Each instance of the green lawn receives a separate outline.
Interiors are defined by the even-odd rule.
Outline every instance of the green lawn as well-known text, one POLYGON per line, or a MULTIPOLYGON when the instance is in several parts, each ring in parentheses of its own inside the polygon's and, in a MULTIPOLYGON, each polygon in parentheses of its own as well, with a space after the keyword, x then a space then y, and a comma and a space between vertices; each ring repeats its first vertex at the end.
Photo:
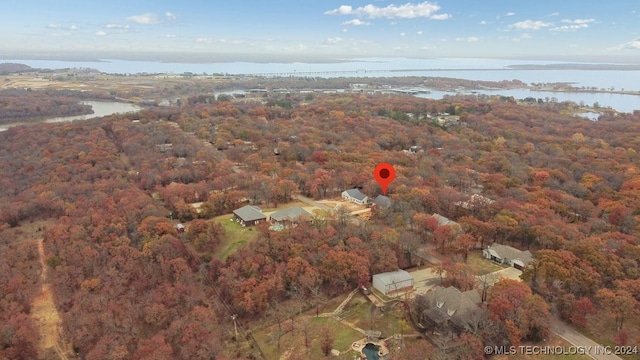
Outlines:
POLYGON ((467 263, 472 269, 474 273, 478 276, 484 275, 493 272, 506 268, 506 266, 502 266, 495 263, 482 257, 482 251, 474 251, 469 253, 467 263))
POLYGON ((293 329, 290 320, 282 321, 281 328, 284 333, 280 339, 280 350, 278 350, 278 343, 277 338, 278 328, 277 324, 253 333, 267 359, 279 359, 286 352, 306 352, 309 359, 317 359, 324 358, 320 349, 320 334, 323 327, 328 327, 334 339, 333 348, 339 350, 343 355, 337 359, 353 359, 353 352, 349 351, 352 343, 364 337, 362 334, 332 318, 326 317, 303 317, 294 318, 293 329), (306 331, 310 346, 308 352, 305 346, 305 320, 306 322, 306 331), (350 354, 343 354, 346 352, 350 352, 350 354))
POLYGON ((222 241, 214 255, 217 258, 223 261, 230 255, 250 242, 255 237, 257 233, 253 227, 244 227, 231 219, 233 219, 233 214, 228 214, 214 218, 214 220, 220 223, 225 228, 225 239, 222 241))
MULTIPOLYGON (((255 238, 257 231, 252 227, 244 227, 235 221, 231 221, 233 218, 233 214, 228 214, 216 217, 212 220, 219 222, 224 228, 226 232, 225 240, 220 245, 213 256, 223 261, 237 250, 243 247, 255 238)), ((277 208, 262 208, 263 213, 268 213, 295 206, 309 206, 301 202, 294 202, 283 204, 277 208)))
POLYGON ((343 315, 343 319, 364 330, 370 330, 381 331, 383 337, 391 336, 396 333, 401 333, 408 334, 413 333, 413 330, 407 322, 403 320, 403 305, 399 303, 395 305, 390 309, 384 311, 376 308, 361 294, 357 294, 351 300, 344 309, 343 315))

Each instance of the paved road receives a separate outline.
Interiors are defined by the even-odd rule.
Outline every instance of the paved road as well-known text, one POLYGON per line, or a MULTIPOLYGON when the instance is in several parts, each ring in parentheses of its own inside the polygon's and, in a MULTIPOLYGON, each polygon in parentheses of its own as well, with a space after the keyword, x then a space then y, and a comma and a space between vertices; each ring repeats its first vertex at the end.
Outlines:
MULTIPOLYGON (((592 340, 569 327, 567 324, 554 317, 552 320, 550 330, 557 335, 573 345, 582 347, 586 349, 591 349, 587 355, 596 360, 623 360, 616 355, 610 354, 597 354, 604 352, 605 348, 604 346, 598 344, 592 340)), ((609 350, 613 351, 613 347, 609 350)))

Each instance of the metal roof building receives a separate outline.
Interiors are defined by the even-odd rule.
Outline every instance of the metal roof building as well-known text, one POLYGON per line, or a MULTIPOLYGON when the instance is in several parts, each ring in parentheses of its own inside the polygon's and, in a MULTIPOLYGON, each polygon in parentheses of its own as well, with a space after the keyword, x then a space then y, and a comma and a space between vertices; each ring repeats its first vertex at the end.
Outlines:
POLYGON ((393 296, 400 292, 406 292, 412 290, 414 285, 414 280, 412 275, 403 270, 397 270, 392 272, 387 272, 373 275, 372 283, 373 287, 382 293, 387 296, 393 296))

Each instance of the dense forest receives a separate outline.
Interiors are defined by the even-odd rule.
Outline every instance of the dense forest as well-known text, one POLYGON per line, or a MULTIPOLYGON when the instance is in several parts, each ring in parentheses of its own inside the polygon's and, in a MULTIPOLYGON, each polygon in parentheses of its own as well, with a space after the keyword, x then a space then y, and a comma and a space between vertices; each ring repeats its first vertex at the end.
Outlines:
MULTIPOLYGON (((30 89, 4 89, 0 91, 0 124, 7 124, 15 122, 38 122, 44 118, 77 115, 91 114, 92 110, 90 105, 86 105, 81 103, 80 99, 87 98, 87 96, 75 91, 57 91, 52 90, 38 91, 33 91, 30 89)), ((90 95, 89 99, 97 97, 95 95, 90 95)))
MULTIPOLYGON (((242 337, 235 336, 231 314, 243 325, 259 321, 279 321, 334 296, 370 283, 371 274, 413 266, 411 251, 428 244, 448 259, 446 282, 465 290, 476 287, 465 266, 466 253, 497 242, 531 250, 536 262, 524 272, 524 282, 501 282, 490 290, 486 301, 491 317, 473 334, 461 334, 468 344, 514 345, 545 338, 551 313, 587 331, 598 329, 613 343, 623 345, 640 343, 640 180, 640 114, 603 114, 597 122, 574 116, 575 103, 520 104, 509 98, 465 96, 438 101, 398 95, 334 94, 271 94, 236 99, 203 95, 188 97, 180 107, 151 107, 135 115, 135 121, 122 114, 83 122, 13 127, 0 134, 0 261, 1 357, 24 360, 37 354, 37 324, 29 317, 39 270, 35 244, 15 241, 29 224, 37 224, 33 238, 42 237, 53 295, 62 323, 62 335, 81 359, 160 359, 261 358, 260 348, 241 325, 242 337), (371 220, 356 225, 339 214, 278 233, 258 225, 252 242, 224 259, 212 255, 228 234, 212 219, 248 203, 274 207, 299 194, 317 199, 338 197, 343 190, 357 187, 374 197, 381 189, 371 174, 377 162, 393 163, 397 174, 388 194, 393 206, 374 213, 371 220), (456 205, 478 191, 495 202, 469 210, 456 205), (434 212, 460 222, 465 234, 459 237, 448 227, 432 222, 434 212), (434 118, 444 112, 458 117, 445 125, 434 118), (176 231, 177 220, 188 225, 185 234, 176 231), (202 201, 200 212, 188 204, 202 201)), ((461 350, 460 358, 484 358, 471 345, 461 350)))

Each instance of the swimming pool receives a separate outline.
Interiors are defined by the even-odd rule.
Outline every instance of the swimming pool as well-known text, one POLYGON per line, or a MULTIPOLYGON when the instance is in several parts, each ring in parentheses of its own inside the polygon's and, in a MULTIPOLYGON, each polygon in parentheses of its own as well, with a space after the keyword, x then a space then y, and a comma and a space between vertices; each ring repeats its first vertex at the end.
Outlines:
POLYGON ((368 343, 362 350, 362 352, 366 355, 367 359, 368 360, 379 360, 380 356, 379 355, 379 346, 375 345, 371 343, 368 343))

